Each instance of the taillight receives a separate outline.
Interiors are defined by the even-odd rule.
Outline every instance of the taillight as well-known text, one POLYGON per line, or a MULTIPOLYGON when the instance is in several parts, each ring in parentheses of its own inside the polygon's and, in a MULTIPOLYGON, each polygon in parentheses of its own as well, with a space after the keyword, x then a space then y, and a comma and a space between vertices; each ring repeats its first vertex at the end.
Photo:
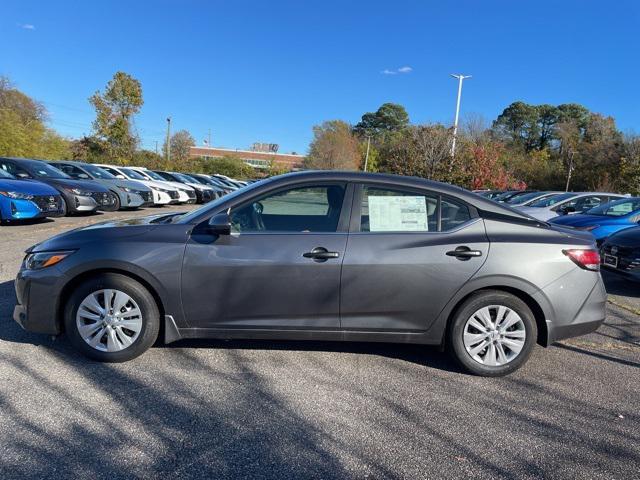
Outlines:
POLYGON ((581 268, 592 271, 599 271, 600 267, 600 256, 598 251, 594 249, 567 249, 562 252, 567 256, 577 265, 581 268))

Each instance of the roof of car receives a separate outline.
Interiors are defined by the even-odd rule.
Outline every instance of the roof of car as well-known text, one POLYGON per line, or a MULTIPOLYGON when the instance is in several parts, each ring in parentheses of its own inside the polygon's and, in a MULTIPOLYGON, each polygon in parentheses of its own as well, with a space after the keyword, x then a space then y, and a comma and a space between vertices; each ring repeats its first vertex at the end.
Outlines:
POLYGON ((263 182, 282 184, 301 183, 309 181, 341 181, 383 183, 389 185, 412 187, 432 190, 432 191, 460 198, 471 205, 482 211, 519 218, 532 219, 529 215, 502 204, 498 203, 457 186, 418 177, 389 174, 347 171, 325 170, 312 170, 308 171, 294 172, 272 177, 263 182))

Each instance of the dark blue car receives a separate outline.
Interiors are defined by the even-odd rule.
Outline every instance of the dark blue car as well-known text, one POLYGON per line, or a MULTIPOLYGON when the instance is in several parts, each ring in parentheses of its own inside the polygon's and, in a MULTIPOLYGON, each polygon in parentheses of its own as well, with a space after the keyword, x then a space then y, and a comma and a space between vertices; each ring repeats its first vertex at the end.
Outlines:
POLYGON ((591 209, 583 214, 569 215, 560 216, 550 220, 550 223, 571 227, 579 230, 588 231, 595 236, 598 246, 609 236, 619 231, 639 225, 640 219, 640 197, 631 197, 607 203, 591 209))
POLYGON ((0 222, 12 220, 17 220, 47 217, 55 217, 63 215, 62 203, 60 195, 54 188, 37 181, 28 181, 20 180, 4 170, 0 168, 0 222))

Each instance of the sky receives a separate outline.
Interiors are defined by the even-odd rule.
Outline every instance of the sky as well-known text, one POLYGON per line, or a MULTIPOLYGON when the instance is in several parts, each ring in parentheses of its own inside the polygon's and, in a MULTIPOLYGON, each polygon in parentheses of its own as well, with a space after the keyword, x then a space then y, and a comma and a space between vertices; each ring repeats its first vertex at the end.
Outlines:
POLYGON ((615 118, 621 131, 640 133, 640 1, 544 0, 528 1, 361 1, 335 0, 263 1, 127 0, 57 1, 3 0, 0 21, 0 75, 8 76, 19 89, 44 103, 49 112, 50 126, 65 136, 76 138, 89 133, 95 114, 87 100, 95 91, 103 89, 116 71, 125 71, 141 81, 145 103, 134 121, 144 148, 153 150, 166 133, 166 117, 172 116, 172 130, 187 129, 201 145, 211 129, 212 145, 231 148, 246 148, 256 141, 280 144, 280 152, 307 152, 313 125, 337 118, 355 124, 365 112, 374 111, 385 101, 404 105, 413 123, 453 122, 458 81, 449 76, 451 72, 473 76, 463 84, 461 118, 480 115, 490 122, 512 101, 558 104, 574 102, 615 118))

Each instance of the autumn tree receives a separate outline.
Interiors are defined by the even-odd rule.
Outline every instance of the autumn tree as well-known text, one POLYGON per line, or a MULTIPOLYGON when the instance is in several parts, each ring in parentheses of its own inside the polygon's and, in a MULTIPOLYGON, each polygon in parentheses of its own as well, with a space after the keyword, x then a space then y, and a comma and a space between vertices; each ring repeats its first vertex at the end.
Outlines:
POLYGON ((313 131, 314 137, 310 145, 309 153, 304 162, 305 167, 311 169, 330 169, 353 170, 358 168, 360 160, 359 146, 358 141, 352 132, 350 125, 343 121, 339 120, 332 120, 313 127, 313 131))
POLYGON ((385 103, 380 106, 376 112, 368 112, 363 115, 360 122, 354 128, 354 134, 362 137, 367 136, 379 137, 389 132, 393 132, 401 130, 409 125, 409 116, 405 109, 402 105, 391 103, 385 103))
POLYGON ((139 140, 133 129, 132 121, 135 114, 139 112, 143 104, 142 88, 140 82, 126 73, 118 71, 108 83, 103 93, 97 92, 89 98, 89 102, 93 105, 96 111, 96 118, 93 123, 94 133, 97 139, 105 144, 109 158, 119 164, 126 164, 138 146, 139 140))
MULTIPOLYGON (((190 155, 190 147, 195 146, 195 140, 189 132, 185 130, 179 130, 172 135, 170 139, 170 156, 173 162, 180 164, 188 160, 190 155)), ((163 156, 167 157, 167 146, 165 141, 163 145, 163 156)))

